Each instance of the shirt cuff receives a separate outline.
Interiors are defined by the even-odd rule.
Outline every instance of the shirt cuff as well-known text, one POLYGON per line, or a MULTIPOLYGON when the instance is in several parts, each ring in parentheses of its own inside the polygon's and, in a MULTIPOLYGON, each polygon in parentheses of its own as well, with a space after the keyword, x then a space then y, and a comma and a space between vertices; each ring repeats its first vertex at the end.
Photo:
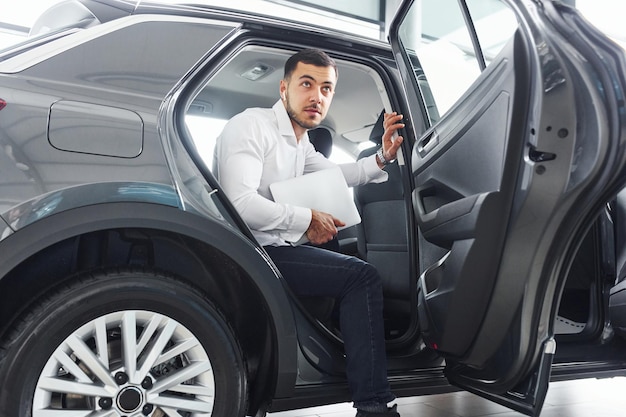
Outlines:
POLYGON ((376 158, 376 154, 373 154, 365 159, 363 167, 365 171, 367 177, 371 179, 369 182, 378 183, 387 181, 388 177, 388 173, 384 170, 379 167, 376 158))
POLYGON ((312 217, 312 213, 311 209, 303 207, 296 206, 292 206, 293 210, 293 216, 291 224, 288 231, 282 232, 280 235, 281 238, 288 242, 298 242, 304 235, 308 229, 311 222, 312 217))

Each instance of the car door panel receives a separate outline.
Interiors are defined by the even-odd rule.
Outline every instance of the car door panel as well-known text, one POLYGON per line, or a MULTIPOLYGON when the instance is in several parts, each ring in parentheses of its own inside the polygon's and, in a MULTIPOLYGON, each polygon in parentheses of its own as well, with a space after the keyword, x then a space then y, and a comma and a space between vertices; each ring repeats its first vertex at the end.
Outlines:
MULTIPOLYGON (((624 183, 624 152, 623 116, 624 58, 617 48, 591 27, 573 9, 550 2, 505 2, 519 21, 514 35, 453 105, 443 109, 441 117, 426 132, 417 132, 411 162, 415 187, 411 197, 418 229, 420 271, 418 295, 418 318, 425 343, 446 358, 446 375, 451 383, 531 416, 540 413, 550 377, 550 368, 555 350, 552 326, 561 289, 579 241, 603 205, 624 183)), ((409 126, 421 126, 415 119, 424 113, 425 105, 416 106, 423 98, 420 88, 432 73, 419 68, 421 48, 415 40, 428 20, 423 14, 439 5, 435 0, 404 1, 390 30, 391 43, 403 76, 409 109, 409 126)), ((467 0, 458 1, 468 26, 473 26, 467 0)), ((428 38, 424 49, 429 60, 439 39, 428 38)))
POLYGON ((505 152, 507 143, 514 140, 518 142, 518 132, 510 128, 515 99, 526 101, 525 94, 518 98, 514 94, 515 71, 513 60, 505 56, 478 80, 471 95, 465 97, 432 128, 437 132, 438 142, 426 155, 417 146, 414 150, 412 162, 416 187, 413 193, 414 210, 423 240, 421 246, 434 245, 446 251, 425 251, 420 260, 423 266, 429 266, 420 277, 421 290, 419 312, 422 317, 430 317, 427 327, 422 329, 428 343, 440 351, 461 357, 470 346, 481 322, 497 269, 497 264, 489 261, 498 257, 503 242, 508 204, 499 191, 503 177, 505 152), (439 257, 443 252, 444 262, 439 257))

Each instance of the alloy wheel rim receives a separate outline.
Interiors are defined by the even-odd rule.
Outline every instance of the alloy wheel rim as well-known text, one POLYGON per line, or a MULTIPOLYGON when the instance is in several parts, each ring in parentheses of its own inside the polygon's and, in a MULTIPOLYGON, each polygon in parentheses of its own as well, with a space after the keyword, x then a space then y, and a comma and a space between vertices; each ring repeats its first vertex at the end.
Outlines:
POLYGON ((67 415, 68 410, 74 411, 73 416, 87 416, 94 411, 99 411, 99 415, 110 417, 143 415, 156 417, 185 414, 195 416, 208 415, 212 412, 215 392, 214 374, 208 355, 201 343, 185 326, 173 319, 161 314, 140 310, 127 310, 108 314, 89 321, 71 334, 55 349, 42 370, 35 389, 33 404, 33 417, 50 417, 67 415))

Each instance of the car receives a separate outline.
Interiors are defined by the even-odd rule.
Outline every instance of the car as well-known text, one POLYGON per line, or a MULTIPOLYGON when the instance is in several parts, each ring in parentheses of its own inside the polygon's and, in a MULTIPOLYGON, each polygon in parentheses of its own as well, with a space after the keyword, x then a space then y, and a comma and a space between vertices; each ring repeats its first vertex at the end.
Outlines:
POLYGON ((283 64, 292 53, 307 47, 323 48, 338 64, 338 87, 328 117, 309 136, 318 150, 340 164, 373 153, 380 144, 382 112, 394 110, 404 115, 403 141, 397 163, 388 166, 388 182, 355 187, 352 193, 362 222, 341 232, 335 249, 373 263, 383 276, 385 333, 390 384, 398 397, 466 390, 530 416, 539 416, 550 381, 626 375, 626 191, 625 52, 568 6, 554 1, 402 1, 385 42, 311 24, 200 4, 180 4, 126 0, 70 0, 41 15, 27 40, 0 53, 0 416, 262 416, 269 412, 349 401, 342 339, 332 298, 296 298, 212 175, 213 146, 226 120, 248 107, 271 107, 277 100, 283 64))

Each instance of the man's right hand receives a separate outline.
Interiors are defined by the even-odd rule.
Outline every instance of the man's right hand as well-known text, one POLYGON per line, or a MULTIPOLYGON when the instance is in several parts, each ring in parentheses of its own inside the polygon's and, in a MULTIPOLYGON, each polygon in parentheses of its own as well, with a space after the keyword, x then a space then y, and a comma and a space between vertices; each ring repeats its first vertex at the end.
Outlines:
POLYGON ((312 209, 312 216, 310 225, 306 232, 306 236, 310 242, 316 245, 321 245, 333 239, 338 233, 337 227, 345 226, 345 223, 329 214, 312 209))

